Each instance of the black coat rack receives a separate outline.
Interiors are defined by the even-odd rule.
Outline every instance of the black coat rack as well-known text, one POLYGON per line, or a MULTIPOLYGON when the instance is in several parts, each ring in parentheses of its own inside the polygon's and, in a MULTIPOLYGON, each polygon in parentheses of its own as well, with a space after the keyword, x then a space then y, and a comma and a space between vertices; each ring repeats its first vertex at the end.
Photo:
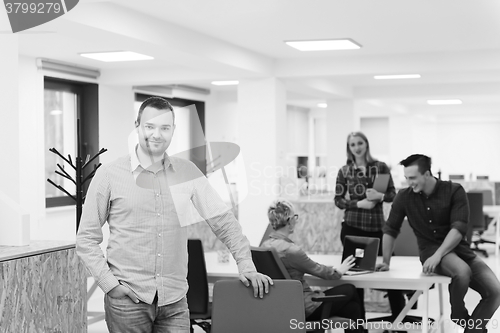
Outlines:
POLYGON ((64 166, 61 166, 58 162, 57 167, 60 169, 55 171, 55 173, 63 177, 72 181, 76 187, 76 194, 72 195, 60 185, 54 183, 51 179, 47 179, 48 182, 71 198, 76 202, 76 230, 78 231, 82 212, 82 208, 85 198, 83 194, 83 185, 88 181, 92 179, 95 174, 97 169, 101 166, 101 162, 98 165, 94 164, 93 170, 83 179, 83 172, 86 167, 101 154, 108 150, 103 148, 91 158, 88 154, 84 163, 81 156, 80 145, 81 140, 80 129, 80 119, 77 119, 77 154, 74 165, 70 155, 66 158, 54 148, 50 148, 49 151, 59 156, 75 170, 75 180, 65 171, 64 166))

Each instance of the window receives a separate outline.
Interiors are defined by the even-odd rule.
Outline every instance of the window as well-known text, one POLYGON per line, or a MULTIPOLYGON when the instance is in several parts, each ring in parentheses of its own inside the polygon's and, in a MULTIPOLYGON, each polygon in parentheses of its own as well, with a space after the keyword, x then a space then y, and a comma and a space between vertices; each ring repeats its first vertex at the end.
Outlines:
MULTIPOLYGON (((80 119, 81 140, 80 144, 81 154, 84 161, 88 154, 92 155, 98 152, 98 111, 97 84, 72 81, 45 77, 44 82, 45 160, 45 178, 50 179, 55 183, 60 185, 70 193, 75 195, 75 185, 69 180, 55 173, 58 169, 57 164, 63 166, 66 172, 75 179, 75 170, 55 154, 48 150, 55 147, 64 157, 70 156, 75 164, 77 147, 77 119, 80 119)), ((74 200, 46 181, 45 193, 46 197, 46 207, 62 206, 75 204, 74 200)), ((84 187, 84 194, 88 186, 84 187)))

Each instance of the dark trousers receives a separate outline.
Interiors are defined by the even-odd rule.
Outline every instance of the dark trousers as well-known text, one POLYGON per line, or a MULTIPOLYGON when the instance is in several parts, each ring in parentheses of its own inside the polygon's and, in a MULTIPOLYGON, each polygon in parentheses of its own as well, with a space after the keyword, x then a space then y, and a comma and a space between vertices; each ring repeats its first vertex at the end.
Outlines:
MULTIPOLYGON (((330 317, 337 316, 351 319, 356 324, 360 323, 364 318, 362 314, 363 303, 360 299, 355 287, 351 284, 343 284, 327 290, 325 291, 325 295, 345 295, 346 297, 340 301, 333 302, 328 318, 330 317)), ((321 316, 323 310, 324 304, 323 302, 312 314, 307 317, 307 321, 318 321, 322 319, 321 316)), ((363 327, 358 327, 355 324, 354 327, 345 328, 345 332, 354 333, 359 333, 363 332, 363 327)))
POLYGON ((459 257, 453 251, 444 256, 436 269, 436 273, 448 276, 452 278, 451 284, 449 286, 451 309, 451 319, 456 321, 457 324, 464 327, 466 333, 486 332, 486 326, 497 309, 500 305, 500 283, 494 272, 478 257, 465 261, 459 257), (465 307, 464 298, 469 288, 473 289, 481 295, 482 299, 470 315, 465 307))
MULTIPOLYGON (((345 236, 355 236, 368 237, 379 238, 380 240, 379 252, 378 255, 382 255, 382 239, 383 233, 382 231, 372 232, 365 231, 348 225, 343 221, 341 232, 341 241, 343 245, 344 243, 345 236)), ((404 307, 406 303, 403 294, 402 290, 387 290, 388 297, 393 319, 395 319, 404 307)), ((363 299, 364 301, 364 289, 357 289, 362 306, 362 312, 363 318, 366 318, 366 314, 363 299)))

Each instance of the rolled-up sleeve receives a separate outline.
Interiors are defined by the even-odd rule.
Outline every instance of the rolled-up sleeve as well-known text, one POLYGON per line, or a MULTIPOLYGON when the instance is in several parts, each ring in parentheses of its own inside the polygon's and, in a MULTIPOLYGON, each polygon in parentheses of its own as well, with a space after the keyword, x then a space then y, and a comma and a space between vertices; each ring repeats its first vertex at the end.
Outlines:
POLYGON ((391 236, 395 238, 399 235, 402 224, 406 215, 404 204, 404 200, 403 195, 405 194, 401 192, 396 195, 392 204, 391 210, 388 218, 382 229, 383 233, 391 236))
POLYGON ((118 285, 119 281, 112 273, 100 246, 103 240, 102 227, 107 220, 109 215, 110 193, 109 181, 106 172, 106 167, 102 166, 97 171, 90 184, 86 197, 81 217, 80 224, 76 239, 76 251, 94 278, 101 289, 106 293, 118 285))
POLYGON ((451 200, 450 219, 450 224, 451 228, 457 229, 462 235, 466 235, 468 229, 469 219, 469 208, 467 196, 466 192, 462 186, 458 186, 456 190, 453 192, 451 200))

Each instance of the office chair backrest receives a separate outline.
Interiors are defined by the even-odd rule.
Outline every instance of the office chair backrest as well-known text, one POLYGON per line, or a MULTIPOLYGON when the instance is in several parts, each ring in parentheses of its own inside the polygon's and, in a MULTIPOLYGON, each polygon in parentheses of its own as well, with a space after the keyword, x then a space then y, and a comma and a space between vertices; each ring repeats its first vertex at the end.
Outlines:
POLYGON ((188 264, 188 273, 187 277, 189 288, 187 295, 187 300, 190 312, 200 314, 207 313, 209 304, 209 295, 207 274, 202 243, 200 239, 188 239, 188 255, 189 259, 188 264))
POLYGON ((289 274, 275 249, 274 248, 252 247, 251 250, 252 255, 252 259, 256 267, 257 271, 263 274, 267 275, 273 279, 291 279, 289 274))
POLYGON ((271 224, 268 224, 263 236, 259 245, 259 246, 263 246, 262 245, 265 241, 269 239, 269 236, 274 229, 272 228, 271 224))
POLYGON ((468 192, 467 195, 469 206, 469 229, 467 235, 467 239, 470 243, 472 235, 472 231, 484 231, 486 227, 486 222, 483 211, 483 200, 484 196, 481 191, 475 191, 473 192, 468 192))
POLYGON ((302 285, 298 280, 275 280, 274 285, 270 287, 270 292, 262 298, 254 297, 252 287, 246 287, 238 280, 220 280, 215 283, 213 295, 212 326, 211 333, 264 333, 305 332, 305 329, 300 329, 299 324, 303 326, 305 322, 305 314, 302 285))
POLYGON ((479 192, 483 194, 483 205, 494 205, 493 196, 493 191, 489 189, 485 189, 487 190, 483 190, 471 191, 472 192, 479 192))
POLYGON ((406 218, 401 227, 400 233, 396 239, 394 251, 395 255, 400 256, 419 256, 419 250, 418 246, 417 239, 408 221, 407 222, 406 218))

